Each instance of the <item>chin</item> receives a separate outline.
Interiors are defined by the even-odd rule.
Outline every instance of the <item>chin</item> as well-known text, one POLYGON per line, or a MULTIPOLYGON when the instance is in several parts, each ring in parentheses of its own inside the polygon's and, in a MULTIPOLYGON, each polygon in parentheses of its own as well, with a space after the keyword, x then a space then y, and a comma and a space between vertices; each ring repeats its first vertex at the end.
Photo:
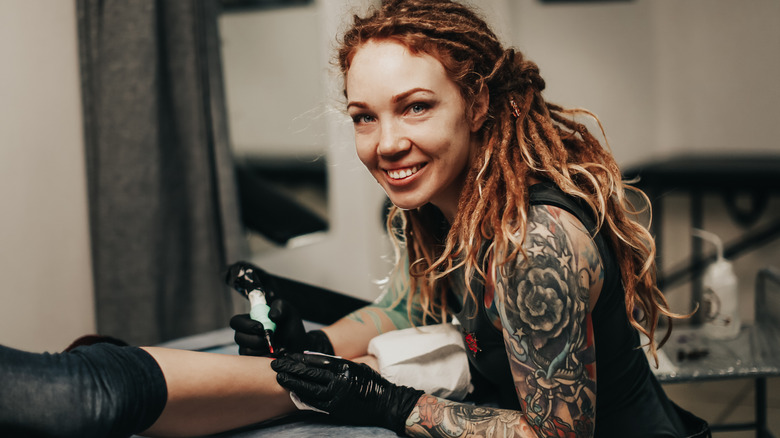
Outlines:
POLYGON ((400 199, 396 197, 388 195, 392 203, 397 207, 403 210, 412 210, 420 207, 428 203, 426 201, 417 201, 409 199, 400 199))

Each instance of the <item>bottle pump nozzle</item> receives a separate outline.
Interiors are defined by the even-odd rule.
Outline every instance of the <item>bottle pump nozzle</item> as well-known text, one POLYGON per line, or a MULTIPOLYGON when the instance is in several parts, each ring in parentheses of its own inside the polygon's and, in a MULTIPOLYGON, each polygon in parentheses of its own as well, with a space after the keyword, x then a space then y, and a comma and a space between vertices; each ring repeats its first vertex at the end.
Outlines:
POLYGON ((717 258, 716 263, 724 261, 723 250, 723 245, 721 240, 719 236, 711 232, 706 231, 701 229, 694 228, 691 233, 695 236, 708 241, 714 245, 716 249, 717 258))

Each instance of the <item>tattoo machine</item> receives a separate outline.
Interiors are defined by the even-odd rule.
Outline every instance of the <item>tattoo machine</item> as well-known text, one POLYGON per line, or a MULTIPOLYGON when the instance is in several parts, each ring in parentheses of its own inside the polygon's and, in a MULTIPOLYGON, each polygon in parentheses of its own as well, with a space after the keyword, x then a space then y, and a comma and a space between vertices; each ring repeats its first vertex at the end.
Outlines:
POLYGON ((244 296, 249 300, 251 308, 249 315, 251 319, 262 323, 264 330, 264 334, 271 354, 275 352, 271 341, 271 336, 276 328, 276 324, 267 316, 270 309, 266 301, 266 295, 259 275, 262 270, 246 262, 237 262, 229 267, 226 278, 226 283, 244 296))

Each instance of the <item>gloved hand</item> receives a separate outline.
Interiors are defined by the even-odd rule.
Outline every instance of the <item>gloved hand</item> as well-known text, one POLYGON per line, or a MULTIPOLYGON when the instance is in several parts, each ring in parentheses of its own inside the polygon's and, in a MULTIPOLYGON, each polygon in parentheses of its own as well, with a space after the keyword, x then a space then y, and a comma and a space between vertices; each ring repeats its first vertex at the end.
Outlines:
POLYGON ((377 426, 392 430, 400 435, 404 434, 406 420, 424 392, 409 387, 396 385, 388 381, 367 365, 329 356, 302 354, 295 353, 272 361, 271 366, 277 373, 277 380, 280 385, 292 391, 304 402, 318 409, 328 412, 336 418, 349 424, 377 426))
POLYGON ((257 289, 262 290, 268 302, 274 301, 275 296, 275 292, 273 287, 271 287, 271 281, 267 272, 260 268, 250 263, 243 261, 239 261, 229 266, 224 275, 225 283, 240 293, 244 295, 250 291, 257 289))
MULTIPOLYGON (((297 352, 310 351, 315 351, 333 355, 333 348, 326 334, 319 330, 306 332, 302 321, 296 309, 286 301, 281 298, 271 302, 268 317, 276 324, 276 328, 271 338, 275 351, 274 355, 297 352)), ((271 356, 264 333, 263 324, 250 318, 248 314, 239 314, 232 317, 229 326, 235 330, 234 340, 239 346, 239 355, 264 356, 271 356)))
POLYGON ((254 290, 262 290, 269 305, 268 318, 277 325, 271 338, 275 352, 271 353, 265 336, 263 324, 254 320, 247 314, 235 315, 230 322, 230 327, 236 331, 234 338, 239 347, 239 355, 266 356, 274 356, 288 352, 317 351, 333 355, 333 347, 324 332, 318 330, 306 333, 302 320, 294 307, 282 299, 275 299, 275 283, 266 271, 248 262, 240 261, 231 265, 225 273, 225 283, 244 295, 254 290))

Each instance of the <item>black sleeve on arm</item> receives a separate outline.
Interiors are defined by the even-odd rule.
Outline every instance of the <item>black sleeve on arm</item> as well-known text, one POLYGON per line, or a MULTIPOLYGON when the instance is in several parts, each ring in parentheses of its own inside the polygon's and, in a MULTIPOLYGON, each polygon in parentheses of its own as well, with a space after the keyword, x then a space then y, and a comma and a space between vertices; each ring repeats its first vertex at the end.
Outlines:
POLYGON ((167 400, 167 388, 161 368, 148 353, 138 347, 122 347, 109 344, 95 344, 59 354, 31 353, 0 346, 0 435, 16 437, 126 437, 149 428, 161 414, 167 400))

